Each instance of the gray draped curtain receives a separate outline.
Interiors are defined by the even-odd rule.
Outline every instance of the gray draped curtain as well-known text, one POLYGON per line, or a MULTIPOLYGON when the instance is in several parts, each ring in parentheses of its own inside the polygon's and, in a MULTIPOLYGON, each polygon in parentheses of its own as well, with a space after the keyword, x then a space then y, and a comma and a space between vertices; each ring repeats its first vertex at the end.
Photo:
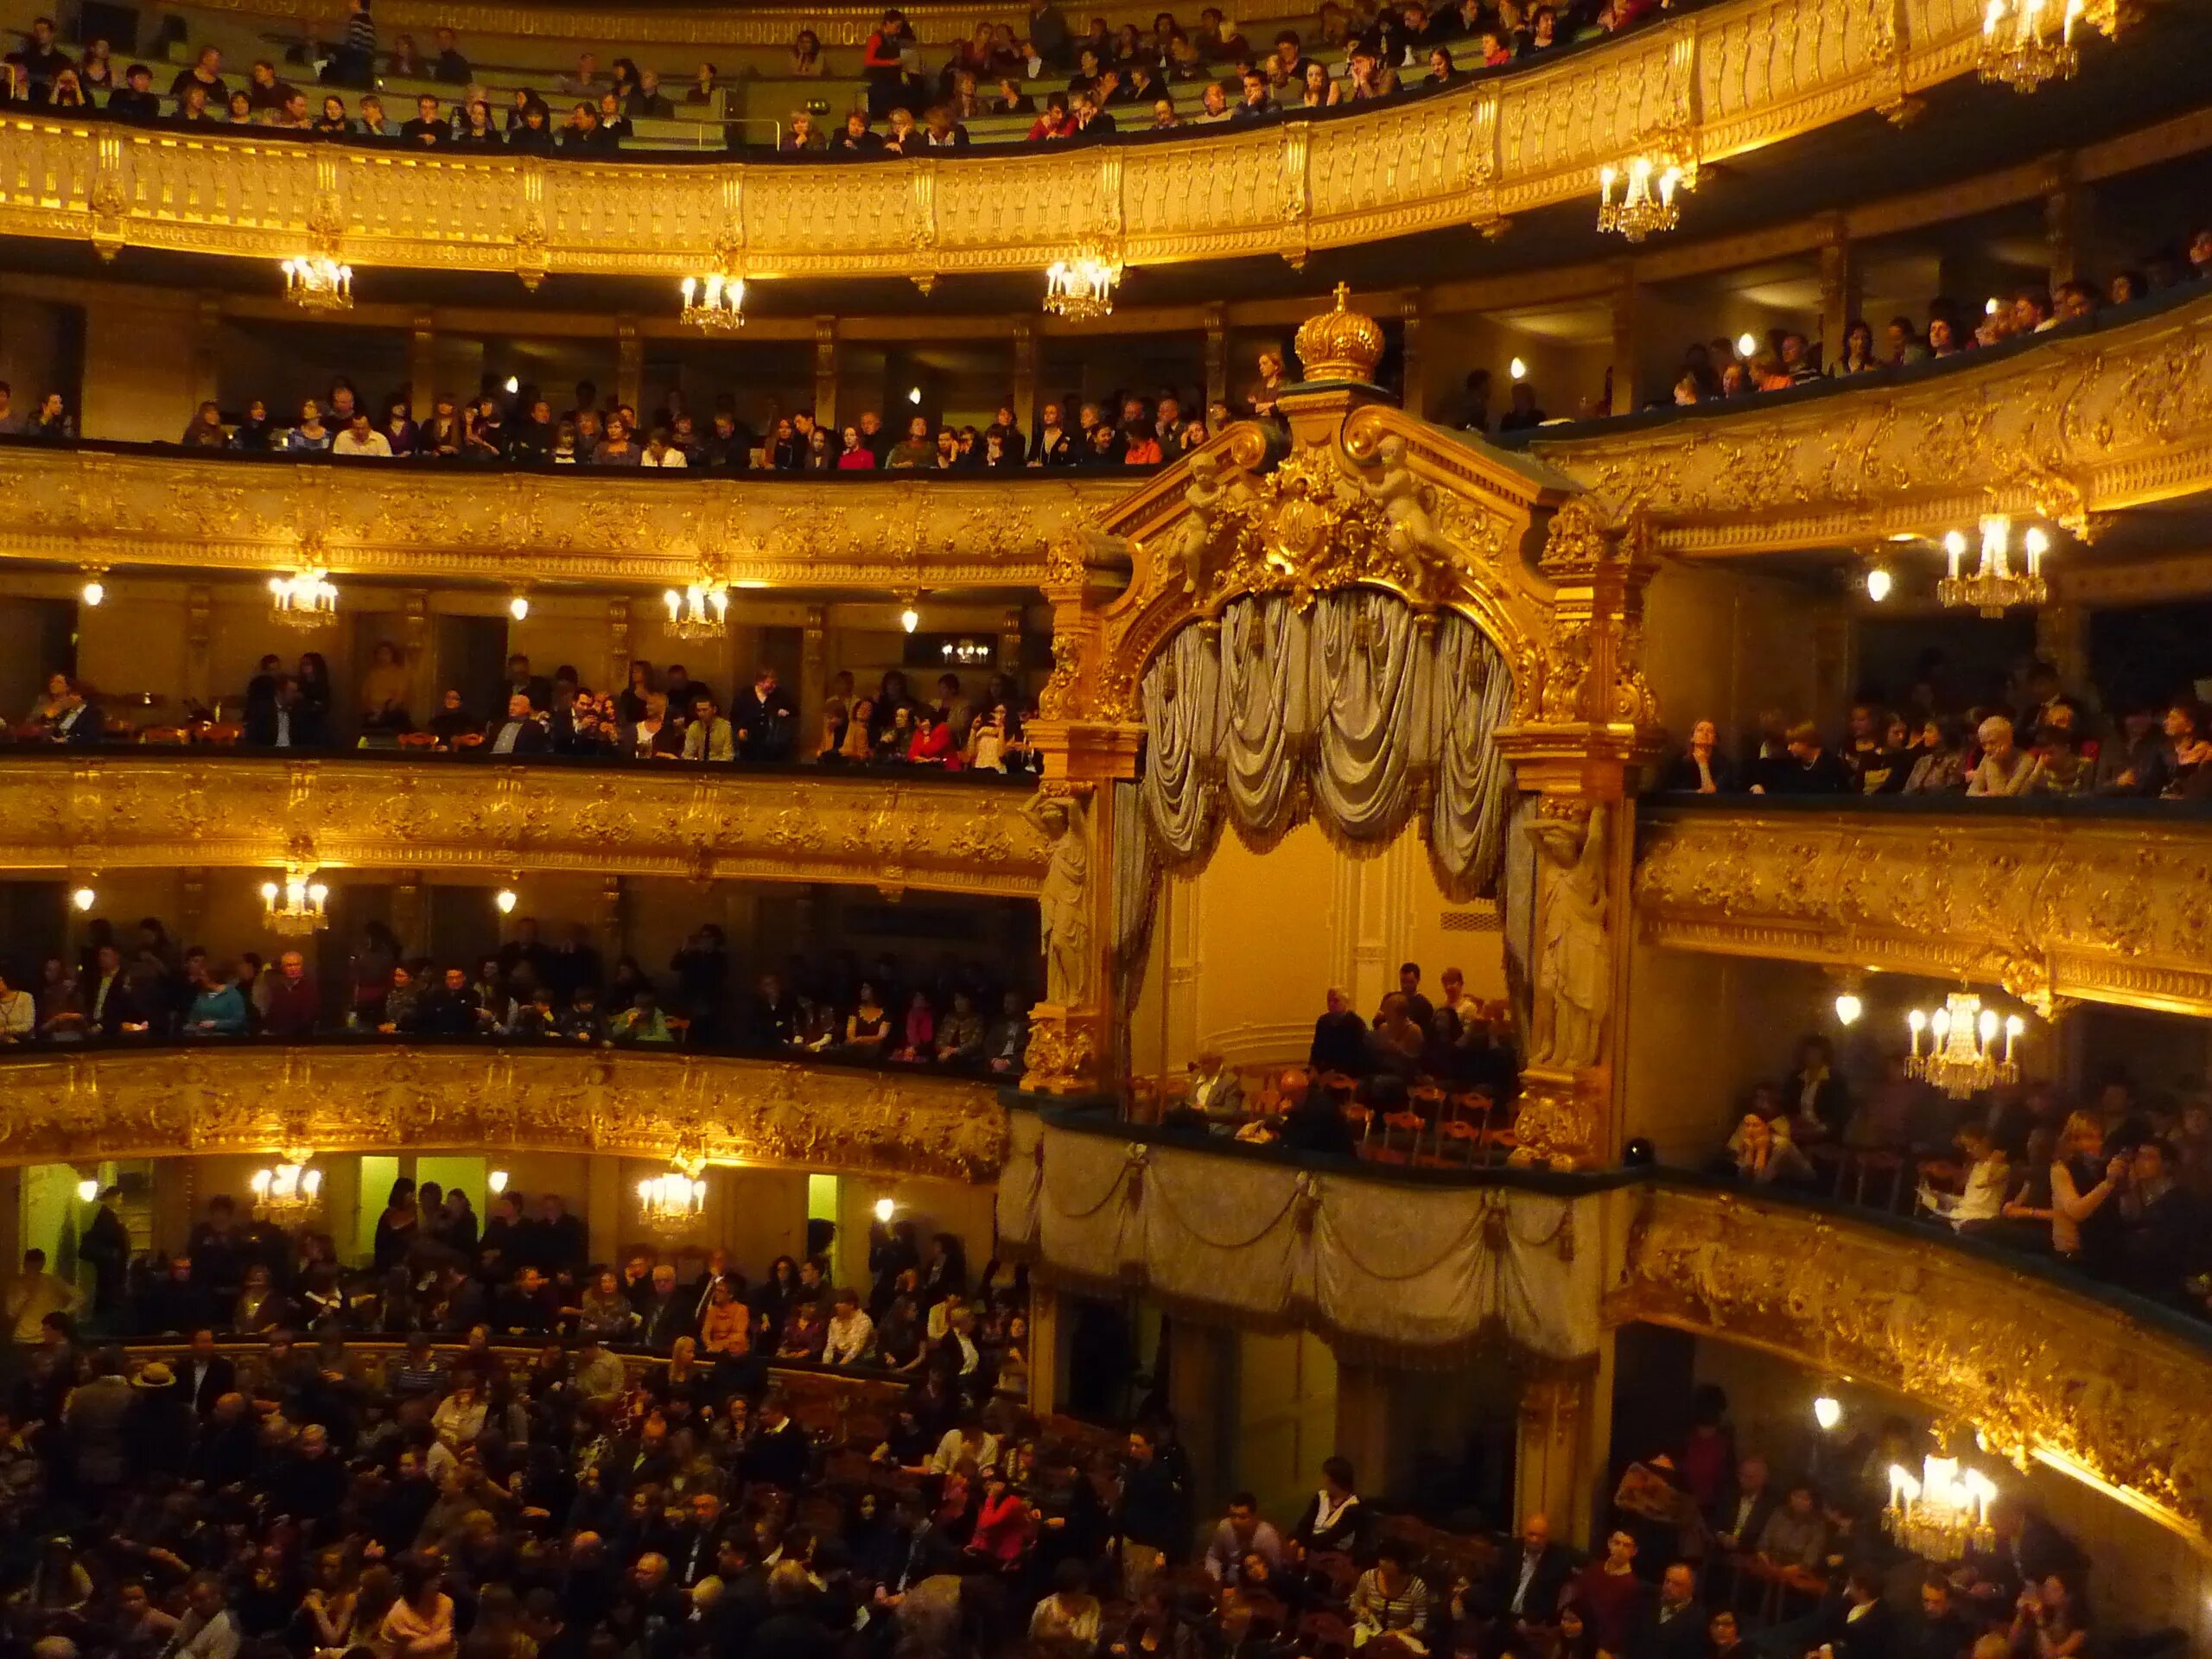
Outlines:
POLYGON ((1354 856, 1379 853, 1417 818, 1440 887, 1453 899, 1496 895, 1504 863, 1512 800, 1510 768, 1489 740, 1510 718, 1512 687, 1502 654, 1468 618, 1446 611, 1424 620, 1395 594, 1354 588, 1322 595, 1303 612, 1284 594, 1241 600, 1224 612, 1217 637, 1193 625, 1173 635, 1147 668, 1140 691, 1147 744, 1142 777, 1121 797, 1116 840, 1116 952, 1126 1005, 1134 1002, 1160 869, 1195 869, 1210 856, 1225 822, 1255 850, 1268 849, 1308 817, 1354 856))

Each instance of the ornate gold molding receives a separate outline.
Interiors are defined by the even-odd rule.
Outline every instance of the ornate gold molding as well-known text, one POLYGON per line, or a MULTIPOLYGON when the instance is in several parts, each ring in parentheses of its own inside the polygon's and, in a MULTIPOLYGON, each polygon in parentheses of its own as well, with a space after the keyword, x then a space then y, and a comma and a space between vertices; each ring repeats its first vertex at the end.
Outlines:
POLYGON ((1533 444, 1532 452, 1583 484, 1611 516, 1640 508, 1650 516, 1662 550, 1684 556, 1758 555, 1787 549, 1847 546, 1893 535, 1969 526, 1987 510, 2047 518, 2079 536, 2096 515, 2202 491, 2212 480, 2212 297, 2139 322, 2080 337, 2050 339, 1985 367, 1964 369, 1920 384, 1812 400, 1796 407, 1750 407, 1738 416, 1671 420, 1643 431, 1533 444))
MULTIPOLYGON (((1274 252, 1297 264, 1313 251, 1478 223, 1592 197, 1599 167, 1646 148, 1660 133, 1705 164, 1875 109, 1973 70, 1980 15, 1966 0, 1726 0, 1565 61, 1344 120, 1209 133, 1185 143, 863 166, 601 164, 370 151, 18 117, 0 124, 0 233, 273 260, 295 256, 321 231, 356 266, 666 276, 736 264, 752 278, 1034 270, 1105 238, 1116 257, 1138 266, 1274 252)), ((627 13, 607 26, 613 36, 645 43, 627 13)))
POLYGON ((1021 812, 1025 795, 1015 788, 948 781, 925 785, 874 773, 760 774, 736 768, 671 771, 645 764, 585 767, 451 760, 170 757, 157 751, 143 756, 0 760, 0 869, 277 867, 297 861, 330 868, 404 867, 414 871, 577 871, 597 875, 813 881, 1034 897, 1047 850, 1021 812))
POLYGON ((2039 1459, 2107 1489, 2212 1554, 2212 1426, 2200 1407, 2212 1357, 2202 1348, 2094 1300, 2026 1274, 1874 1227, 1732 1196, 1650 1188, 1641 1195, 1620 1277, 1604 1304, 1608 1323, 1649 1322, 1764 1350, 1815 1369, 1863 1380, 1924 1402, 1971 1445, 1977 1430, 1997 1456, 2039 1459))
POLYGON ((455 470, 445 473, 13 448, 0 457, 0 556, 130 566, 268 571, 312 549, 318 562, 338 575, 509 583, 541 582, 655 589, 696 581, 703 568, 735 584, 862 590, 1037 588, 1045 577, 1047 545, 1127 490, 1126 481, 1108 478, 943 481, 930 477, 842 486, 796 480, 714 479, 650 480, 455 470))
POLYGON ((1965 803, 1954 810, 1904 813, 1857 810, 1780 811, 1749 804, 1726 810, 1645 810, 1633 899, 1643 938, 1661 946, 1991 982, 2042 1007, 2060 996, 2193 1014, 2212 1014, 2212 819, 1980 811, 1965 803))
POLYGON ((308 1146, 319 1153, 482 1147, 684 1158, 983 1181, 995 1179, 1005 1158, 1007 1127, 992 1084, 924 1076, 702 1056, 595 1050, 423 1048, 369 1044, 360 1046, 92 1051, 0 1065, 0 1162, 279 1150, 308 1146))

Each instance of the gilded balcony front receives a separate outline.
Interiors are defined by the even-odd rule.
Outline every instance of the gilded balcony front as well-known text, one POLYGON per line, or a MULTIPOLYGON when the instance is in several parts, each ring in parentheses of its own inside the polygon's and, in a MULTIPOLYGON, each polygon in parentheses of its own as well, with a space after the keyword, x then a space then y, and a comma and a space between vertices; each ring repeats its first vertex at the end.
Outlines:
POLYGON ((2082 1281, 2079 1289, 2047 1274, 2022 1271, 1993 1249, 1933 1242, 1924 1229, 1662 1184, 1638 1193, 1622 1268, 1604 1306, 1608 1323, 1649 1322, 1767 1351, 1821 1374, 1847 1376, 1917 1401, 1996 1456, 2042 1462, 2112 1492, 2212 1554, 2212 1426, 2201 1408, 2212 1354, 2183 1320, 2082 1281))
POLYGON ((464 1149, 584 1152, 988 1182, 1006 1156, 1006 1122, 991 1084, 845 1066, 633 1051, 333 1043, 288 1047, 211 1043, 192 1047, 19 1051, 0 1063, 0 1163, 313 1148, 319 1154, 464 1149))
POLYGON ((558 582, 657 590, 696 581, 703 569, 735 585, 853 590, 1036 588, 1045 579, 1047 546, 1124 494, 1129 482, 1117 476, 940 480, 926 475, 829 484, 783 475, 723 478, 492 472, 293 461, 16 446, 0 452, 0 553, 48 560, 260 573, 298 561, 304 548, 334 574, 501 583, 558 582))
POLYGON ((2028 1001, 2072 997, 2197 1015, 2212 1014, 2212 817, 2179 804, 1945 801, 1837 804, 1809 799, 1796 804, 1749 799, 1643 807, 1632 902, 1643 938, 1664 947, 1845 966, 1999 985, 2028 1001))
MULTIPOLYGON (((1726 0, 1562 62, 1341 120, 1210 132, 1185 142, 861 165, 594 163, 368 150, 32 118, 0 121, 0 233, 279 260, 326 239, 358 266, 667 276, 737 265, 751 278, 1029 270, 1100 242, 1135 266, 1271 253, 1298 261, 1312 251, 1504 218, 1593 195, 1598 168, 1662 141, 1708 163, 1902 100, 1973 69, 1980 14, 1971 0, 1726 0)), ((626 16, 606 22, 610 37, 631 39, 626 16)))
POLYGON ((2096 515, 2200 493, 2212 484, 2212 296, 2090 331, 2031 340, 1986 361, 1893 385, 1688 417, 1531 443, 1530 451, 1584 485, 1615 516, 1639 507, 1650 518, 1662 550, 1683 556, 1757 555, 1786 550, 1849 546, 1974 524, 1986 511, 2046 518, 2079 537, 2096 515))
POLYGON ((1020 813, 1027 794, 1020 785, 966 778, 915 779, 813 769, 757 770, 729 766, 480 762, 450 758, 288 759, 241 753, 143 749, 75 757, 60 753, 0 760, 0 870, 218 868, 309 862, 325 868, 485 873, 575 871, 595 875, 830 882, 1033 898, 1046 856, 1042 839, 1020 813))

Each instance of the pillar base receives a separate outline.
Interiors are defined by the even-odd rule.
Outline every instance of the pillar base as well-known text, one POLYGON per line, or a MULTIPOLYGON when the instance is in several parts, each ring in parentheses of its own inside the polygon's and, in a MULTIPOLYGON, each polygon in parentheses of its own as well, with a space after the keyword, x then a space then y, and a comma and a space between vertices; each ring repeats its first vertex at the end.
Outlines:
POLYGON ((1601 1129, 1609 1090, 1605 1071, 1594 1067, 1572 1071, 1532 1066, 1522 1073, 1522 1094, 1513 1124, 1518 1142, 1508 1162, 1520 1166, 1538 1166, 1561 1172, 1596 1166, 1604 1138, 1601 1129))
POLYGON ((1047 1002, 1033 1007, 1020 1088, 1027 1092, 1059 1096, 1096 1093, 1109 1049, 1100 1010, 1047 1002))

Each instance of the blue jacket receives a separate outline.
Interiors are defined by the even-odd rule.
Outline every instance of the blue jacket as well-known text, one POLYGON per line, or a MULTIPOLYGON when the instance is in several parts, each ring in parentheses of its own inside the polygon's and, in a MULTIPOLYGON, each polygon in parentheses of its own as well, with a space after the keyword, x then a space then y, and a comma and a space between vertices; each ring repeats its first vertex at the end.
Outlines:
POLYGON ((187 1016, 186 1027, 188 1033, 210 1035, 244 1035, 246 1030, 245 1001, 235 986, 227 984, 211 990, 204 990, 195 996, 187 1016))

